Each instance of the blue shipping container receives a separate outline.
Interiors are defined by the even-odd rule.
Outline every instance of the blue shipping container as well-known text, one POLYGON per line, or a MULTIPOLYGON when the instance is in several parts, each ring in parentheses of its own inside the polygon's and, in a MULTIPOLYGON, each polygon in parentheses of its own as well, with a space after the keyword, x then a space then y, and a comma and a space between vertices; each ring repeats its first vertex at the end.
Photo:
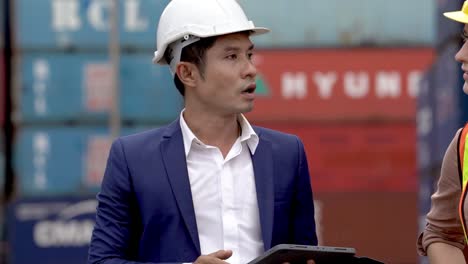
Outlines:
MULTIPOLYGON (((93 193, 97 192, 100 186, 112 140, 106 128, 72 127, 30 127, 21 129, 16 138, 14 149, 14 167, 20 197, 37 196, 53 196, 66 194, 71 195, 93 193)), ((122 135, 130 134, 149 129, 149 127, 122 128, 122 135)))
POLYGON ((463 30, 463 24, 451 20, 446 18, 443 14, 445 12, 455 11, 460 10, 463 4, 464 0, 438 0, 437 3, 436 19, 437 25, 436 32, 436 45, 442 48, 441 46, 449 44, 452 42, 459 43, 461 39, 460 36, 463 30))
MULTIPOLYGON (((112 104, 112 71, 106 55, 89 53, 85 54, 37 53, 22 54, 16 68, 15 101, 15 109, 17 121, 26 123, 76 121, 107 121, 112 104)), ((123 55, 121 59, 120 72, 120 109, 122 119, 126 121, 160 123, 165 123, 177 118, 182 107, 182 98, 175 87, 168 66, 152 65, 151 54, 140 54, 123 55)))
POLYGON ((467 105, 461 106, 461 98, 465 97, 462 90, 461 65, 455 61, 454 57, 460 46, 456 43, 452 43, 438 53, 435 63, 427 73, 421 85, 420 94, 418 98, 417 110, 418 134, 418 144, 419 168, 428 168, 439 169, 446 150, 449 144, 452 140, 457 130, 464 124, 463 117, 467 105))
MULTIPOLYGON (((404 0, 357 0, 345 1, 337 0, 321 1, 299 0, 290 1, 270 0, 257 0, 253 1, 241 0, 248 16, 257 25, 271 28, 273 33, 258 37, 257 45, 261 47, 308 47, 337 46, 344 47, 360 45, 396 46, 419 45, 431 46, 434 42, 435 28, 435 1, 421 0, 408 1, 404 0)), ((69 47, 103 49, 107 49, 108 39, 108 6, 106 1, 96 0, 81 1, 77 0, 16 0, 15 17, 16 46, 21 49, 65 48, 69 47)), ((120 37, 122 47, 155 49, 156 29, 159 17, 168 0, 120 0, 120 37)))
POLYGON ((3 195, 4 190, 5 180, 6 171, 5 170, 5 149, 4 138, 3 134, 0 134, 0 190, 3 195))
POLYGON ((322 1, 300 0, 289 1, 271 0, 240 0, 241 4, 245 7, 247 15, 252 18, 256 25, 268 27, 273 32, 258 37, 254 42, 260 47, 311 47, 336 46, 343 47, 363 45, 392 46, 424 45, 432 46, 434 38, 434 18, 435 0, 415 0, 411 1, 399 0, 388 1, 384 0, 353 0, 349 1, 335 0, 322 1))
POLYGON ((434 122, 436 148, 432 150, 436 153, 435 160, 441 162, 448 146, 454 137, 456 132, 467 120, 462 120, 463 112, 467 110, 468 105, 461 106, 460 99, 466 96, 463 92, 462 88, 463 86, 462 77, 461 64, 455 61, 454 57, 460 47, 457 43, 452 43, 439 53, 432 78, 430 88, 432 90, 434 98, 433 100, 434 122))
POLYGON ((86 263, 88 254, 89 245, 95 221, 97 201, 94 197, 85 196, 80 198, 74 197, 44 198, 28 199, 20 199, 9 206, 7 213, 7 224, 9 249, 8 253, 9 259, 8 263, 15 264, 35 263, 54 264, 81 264, 86 263))
POLYGON ((435 121, 434 104, 435 104, 433 87, 432 83, 434 78, 434 74, 436 65, 434 64, 424 75, 420 82, 419 89, 419 93, 417 99, 417 119, 416 117, 417 125, 417 166, 419 171, 429 168, 435 164, 439 164, 440 160, 438 159, 439 155, 436 155, 435 150, 437 144, 435 132, 435 121))
POLYGON ((5 56, 2 49, 0 47, 0 127, 3 127, 6 117, 6 73, 5 56))
MULTIPOLYGON (((109 28, 110 5, 111 1, 91 0, 84 1, 80 0, 40 0, 14 0, 15 18, 14 26, 15 36, 15 44, 17 48, 24 49, 67 48, 71 47, 107 49, 109 38, 109 28)), ((155 48, 156 31, 159 15, 170 0, 119 0, 120 41, 122 46, 134 48, 155 48)))
POLYGON ((0 1, 0 50, 2 50, 4 48, 5 44, 5 30, 6 20, 8 17, 8 12, 5 12, 6 8, 6 1, 0 1))

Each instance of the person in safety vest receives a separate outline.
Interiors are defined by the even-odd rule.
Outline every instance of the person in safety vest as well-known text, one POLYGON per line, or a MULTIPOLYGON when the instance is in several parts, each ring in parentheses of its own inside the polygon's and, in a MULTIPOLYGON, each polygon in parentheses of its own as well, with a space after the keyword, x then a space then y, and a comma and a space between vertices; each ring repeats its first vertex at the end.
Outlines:
MULTIPOLYGON (((428 255, 431 264, 444 263, 465 263, 465 259, 462 251, 468 241, 467 236, 468 205, 467 196, 468 168, 468 143, 467 137, 468 135, 468 125, 464 125, 466 126, 458 131, 447 149, 443 160, 440 177, 438 183, 436 192, 431 197, 431 208, 426 218, 427 222, 425 229, 420 235, 417 243, 418 251, 421 255, 428 255)), ((468 1, 465 1, 460 11, 448 12, 444 13, 445 16, 455 21, 465 24, 462 36, 464 44, 455 56, 456 60, 461 63, 461 67, 464 73, 463 78, 465 82, 463 86, 464 93, 468 94, 468 45, 466 41, 468 37, 468 1)))
POLYGON ((176 87, 184 99, 184 107, 178 119, 167 126, 137 134, 118 138, 113 142, 98 199, 96 221, 89 249, 88 264, 180 263, 222 263, 245 264, 276 245, 284 243, 310 245, 317 245, 313 198, 307 160, 303 144, 297 136, 251 125, 243 114, 252 110, 254 105, 257 71, 252 61, 254 46, 249 37, 269 32, 267 28, 257 27, 249 20, 236 0, 171 0, 160 16, 157 32, 157 49, 152 62, 170 67, 176 87))

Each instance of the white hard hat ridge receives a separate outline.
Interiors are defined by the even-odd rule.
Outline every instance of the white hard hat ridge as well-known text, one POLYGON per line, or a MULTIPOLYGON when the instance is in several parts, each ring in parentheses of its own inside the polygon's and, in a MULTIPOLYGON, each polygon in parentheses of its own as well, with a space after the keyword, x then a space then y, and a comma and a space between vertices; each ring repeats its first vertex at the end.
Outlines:
POLYGON ((251 31, 253 35, 266 33, 270 31, 266 28, 260 27, 255 27, 254 23, 247 18, 239 3, 235 0, 172 0, 166 7, 160 17, 157 32, 157 49, 154 54, 153 62, 161 64, 173 64, 173 62, 167 62, 164 57, 164 53, 170 44, 172 52, 179 52, 179 54, 172 54, 173 59, 180 59, 180 53, 182 48, 177 47, 177 43, 186 46, 195 42, 202 38, 216 36, 245 31, 251 31))

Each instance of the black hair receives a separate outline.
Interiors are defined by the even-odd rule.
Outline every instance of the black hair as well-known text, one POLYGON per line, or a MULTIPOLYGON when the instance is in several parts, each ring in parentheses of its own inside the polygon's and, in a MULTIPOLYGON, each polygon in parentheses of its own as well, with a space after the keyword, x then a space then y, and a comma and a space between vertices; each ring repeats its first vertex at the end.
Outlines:
MULTIPOLYGON (((205 62, 206 57, 205 55, 207 50, 213 46, 218 36, 213 36, 215 37, 202 38, 198 41, 183 48, 181 54, 180 61, 189 62, 195 64, 201 74, 202 78, 204 78, 205 62)), ((177 89, 183 97, 185 94, 185 87, 175 72, 174 75, 174 82, 177 89)), ((170 49, 166 49, 164 56, 165 60, 169 63, 172 59, 172 55, 170 49)))

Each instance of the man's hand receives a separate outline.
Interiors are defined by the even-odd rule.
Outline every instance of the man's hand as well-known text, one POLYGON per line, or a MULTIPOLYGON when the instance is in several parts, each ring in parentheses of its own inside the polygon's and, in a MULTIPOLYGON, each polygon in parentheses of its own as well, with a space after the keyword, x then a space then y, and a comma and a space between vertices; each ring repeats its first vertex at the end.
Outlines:
POLYGON ((194 263, 195 264, 224 264, 228 263, 223 260, 225 260, 232 256, 233 252, 230 250, 220 250, 213 253, 206 255, 202 255, 199 257, 197 259, 194 263))

